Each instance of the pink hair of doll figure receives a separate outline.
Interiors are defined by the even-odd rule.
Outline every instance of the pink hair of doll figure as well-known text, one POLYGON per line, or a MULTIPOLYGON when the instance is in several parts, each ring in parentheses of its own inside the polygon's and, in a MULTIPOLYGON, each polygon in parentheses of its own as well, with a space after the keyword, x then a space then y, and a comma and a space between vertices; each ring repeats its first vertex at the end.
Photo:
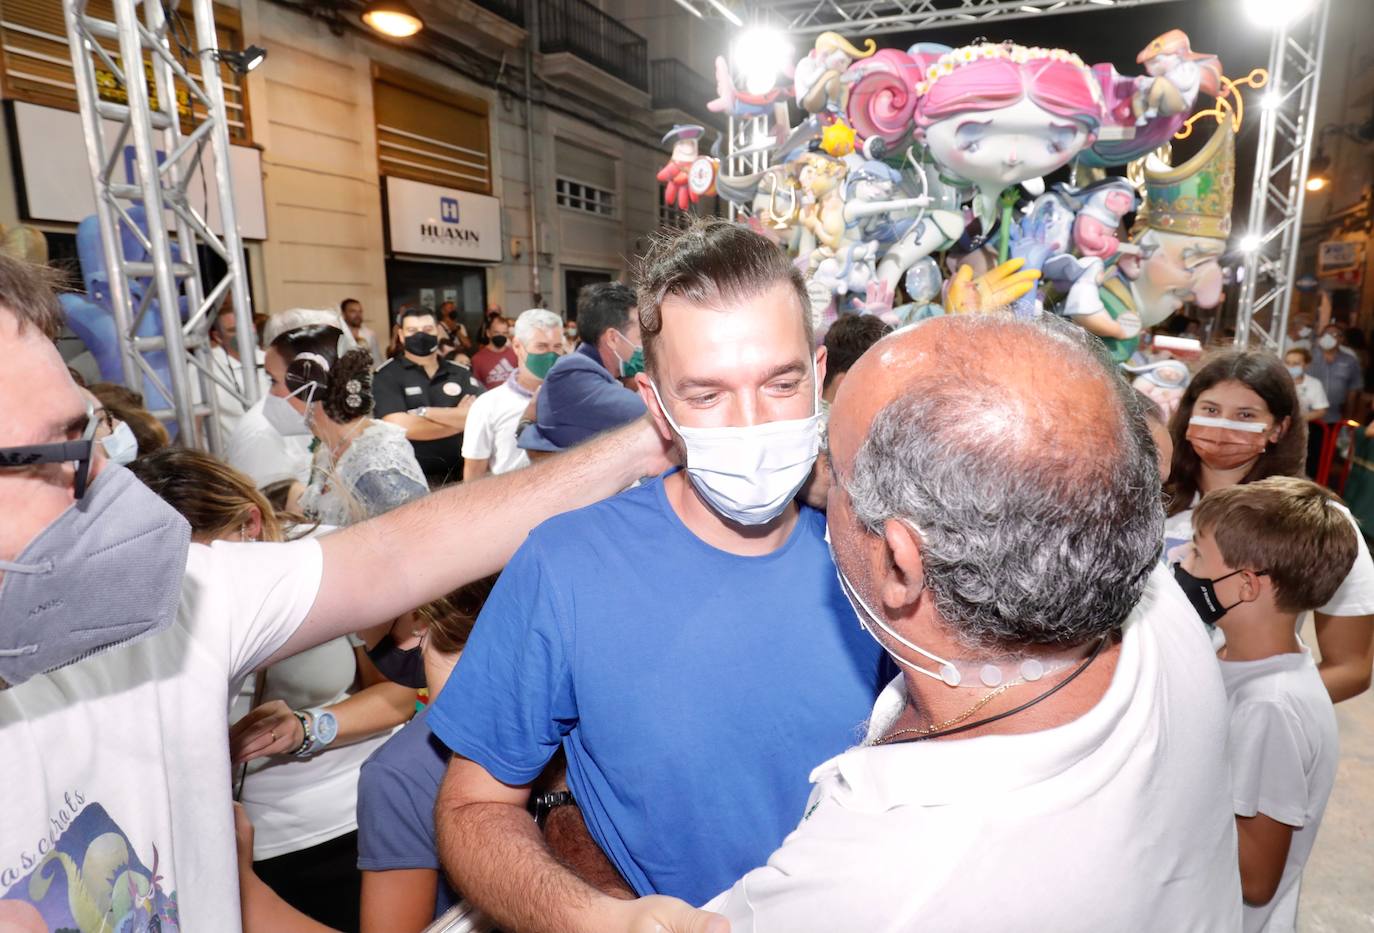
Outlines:
MULTIPOLYGON (((1043 191, 1042 176, 1059 169, 1091 144, 1105 115, 1100 87, 1089 68, 1075 55, 1063 50, 985 43, 947 51, 937 57, 917 53, 912 60, 925 63, 913 113, 916 138, 924 144, 943 177, 955 185, 973 187, 972 209, 983 237, 998 223, 1002 190, 1023 183, 1034 195, 1043 191)), ((947 248, 964 233, 964 218, 956 213, 934 210, 885 256, 879 270, 884 283, 895 284, 903 271, 920 258, 947 248)))
POLYGON ((986 44, 953 50, 928 67, 925 80, 917 87, 919 98, 914 114, 917 136, 928 146, 934 159, 945 171, 982 189, 1001 188, 1040 177, 1061 167, 1093 142, 1104 115, 1101 91, 1090 70, 1076 56, 1062 50, 986 44))

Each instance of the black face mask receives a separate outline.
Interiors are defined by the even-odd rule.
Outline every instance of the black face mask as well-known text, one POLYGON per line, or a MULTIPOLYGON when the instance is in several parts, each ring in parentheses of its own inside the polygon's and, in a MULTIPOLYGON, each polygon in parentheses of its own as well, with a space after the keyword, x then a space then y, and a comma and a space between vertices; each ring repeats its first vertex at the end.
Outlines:
POLYGON ((498 350, 502 349, 506 346, 508 338, 504 334, 492 335, 490 339, 490 344, 493 348, 498 350))
POLYGON ((427 356, 432 354, 437 350, 439 343, 437 335, 420 332, 406 336, 404 340, 404 347, 406 352, 418 356, 427 356))
POLYGON ((1214 584, 1242 572, 1237 570, 1220 578, 1212 579, 1200 578, 1191 574, 1179 563, 1174 563, 1173 568, 1175 579, 1205 624, 1213 626, 1231 609, 1240 603, 1229 606, 1222 606, 1215 591, 1214 584))
POLYGON ((389 633, 367 652, 369 658, 381 674, 394 683, 410 688, 419 689, 426 686, 421 645, 408 649, 399 649, 389 633))

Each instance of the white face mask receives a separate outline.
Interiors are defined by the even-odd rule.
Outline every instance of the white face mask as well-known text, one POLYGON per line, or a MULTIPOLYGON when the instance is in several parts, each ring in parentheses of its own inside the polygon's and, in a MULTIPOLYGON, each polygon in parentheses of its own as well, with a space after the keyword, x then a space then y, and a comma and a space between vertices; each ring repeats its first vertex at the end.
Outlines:
POLYGON ((1335 349, 1338 342, 1336 336, 1329 334, 1325 334, 1318 339, 1319 346, 1324 350, 1329 351, 1335 349))
POLYGON ((269 394, 264 398, 263 415, 275 430, 284 437, 303 436, 312 434, 305 416, 290 405, 288 399, 308 390, 305 401, 308 409, 313 399, 316 383, 311 382, 285 397, 269 394))
POLYGON ((131 463, 138 455, 137 439, 126 422, 120 421, 109 435, 100 441, 107 457, 111 462, 122 466, 131 463))
MULTIPOLYGON (((762 525, 779 516, 809 476, 819 450, 819 392, 811 417, 763 423, 750 426, 704 428, 679 426, 671 416, 654 381, 649 383, 669 425, 685 442, 688 477, 699 494, 722 516, 741 525, 762 525)), ((813 359, 813 385, 816 380, 813 359)))
POLYGON ((1287 367, 1290 374, 1295 380, 1303 376, 1304 372, 1304 368, 1299 365, 1293 365, 1287 367))

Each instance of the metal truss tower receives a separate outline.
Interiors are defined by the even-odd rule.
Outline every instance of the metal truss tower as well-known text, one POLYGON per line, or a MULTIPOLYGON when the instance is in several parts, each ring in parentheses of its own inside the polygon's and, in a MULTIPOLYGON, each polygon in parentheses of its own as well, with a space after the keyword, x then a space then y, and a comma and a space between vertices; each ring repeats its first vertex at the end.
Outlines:
POLYGON ((1236 344, 1278 351, 1285 337, 1301 233, 1301 225, 1330 0, 1316 0, 1309 11, 1273 34, 1269 60, 1270 84, 1262 107, 1256 166, 1246 231, 1241 244, 1246 253, 1236 327, 1236 344))
POLYGON ((172 405, 152 413, 176 424, 182 444, 222 451, 224 442, 216 402, 216 384, 249 405, 257 399, 256 341, 230 175, 230 149, 212 0, 191 0, 194 49, 187 49, 173 22, 179 0, 113 0, 114 21, 91 17, 85 0, 62 0, 125 381, 135 392, 154 385, 172 405), (237 348, 246 375, 239 386, 211 364, 209 337, 211 320, 228 294, 232 299, 237 325, 237 348), (197 170, 212 172, 222 233, 216 235, 188 198, 188 184, 197 170), (198 249, 203 245, 223 259, 227 272, 207 289, 203 286, 198 249), (97 84, 97 66, 111 73, 125 96, 124 103, 101 99, 97 84), (149 337, 144 323, 155 302, 162 335, 149 337), (162 379, 148 356, 165 350, 169 380, 162 379), (134 206, 144 206, 146 233, 129 213, 134 206), (129 145, 133 155, 128 179, 123 174, 129 145), (199 75, 190 73, 184 62, 198 59, 199 75), (214 165, 204 164, 207 149, 214 165))

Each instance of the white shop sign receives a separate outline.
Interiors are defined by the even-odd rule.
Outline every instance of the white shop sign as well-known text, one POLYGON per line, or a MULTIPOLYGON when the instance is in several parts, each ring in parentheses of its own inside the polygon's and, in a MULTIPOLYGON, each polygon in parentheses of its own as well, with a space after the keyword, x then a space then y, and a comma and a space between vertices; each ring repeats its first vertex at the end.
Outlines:
POLYGON ((1361 264, 1361 248, 1363 244, 1358 241, 1326 241, 1319 244, 1318 261, 1318 270, 1320 274, 1327 275, 1356 268, 1361 264))
POLYGON ((500 262, 503 254, 500 202, 495 197, 387 176, 386 181, 388 225, 391 251, 399 253, 488 262, 500 262))
MULTIPOLYGON (((78 223, 95 212, 95 201, 80 115, 75 112, 13 101, 18 153, 28 220, 78 223)), ((260 153, 255 147, 230 146, 230 166, 239 231, 243 238, 261 240, 267 237, 260 153)), ((191 177, 187 190, 189 202, 216 233, 222 233, 214 177, 213 156, 207 146, 201 170, 191 177)), ((135 182, 131 139, 113 176, 116 182, 135 182)), ((114 143, 120 125, 112 121, 101 121, 107 142, 114 143)), ((155 134, 155 142, 160 143, 161 132, 155 134)))

